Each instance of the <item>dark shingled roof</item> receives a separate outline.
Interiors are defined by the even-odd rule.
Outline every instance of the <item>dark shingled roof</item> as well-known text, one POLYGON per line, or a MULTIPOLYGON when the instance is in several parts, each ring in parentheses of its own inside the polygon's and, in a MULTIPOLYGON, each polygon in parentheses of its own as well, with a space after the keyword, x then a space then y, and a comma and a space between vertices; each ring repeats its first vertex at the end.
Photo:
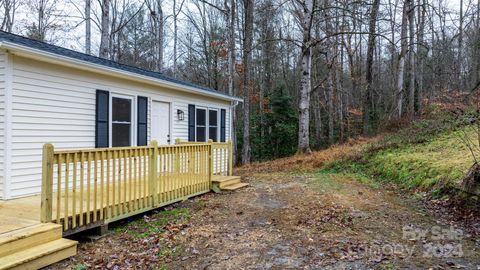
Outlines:
POLYGON ((13 43, 35 49, 79 60, 101 65, 107 67, 129 72, 162 80, 182 85, 196 88, 202 90, 211 92, 215 94, 219 94, 227 97, 234 98, 234 97, 214 89, 201 86, 185 81, 172 78, 161 73, 151 71, 128 65, 123 64, 113 61, 82 53, 72 50, 31 39, 10 33, 0 31, 0 42, 4 41, 13 43))

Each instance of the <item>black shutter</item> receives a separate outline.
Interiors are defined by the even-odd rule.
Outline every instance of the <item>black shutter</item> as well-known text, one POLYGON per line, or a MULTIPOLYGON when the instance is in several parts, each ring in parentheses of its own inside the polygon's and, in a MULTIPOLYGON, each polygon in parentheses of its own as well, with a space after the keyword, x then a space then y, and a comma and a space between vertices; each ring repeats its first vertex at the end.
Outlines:
POLYGON ((221 142, 225 142, 226 140, 226 111, 225 109, 221 109, 221 113, 220 134, 220 140, 221 142))
POLYGON ((188 107, 188 141, 195 141, 195 105, 189 104, 188 107))
POLYGON ((109 147, 109 91, 96 90, 96 121, 95 132, 96 130, 95 137, 95 148, 102 148, 109 147))
POLYGON ((148 102, 148 98, 146 97, 138 96, 137 99, 137 113, 138 117, 137 122, 137 145, 139 146, 143 146, 148 144, 147 139, 147 116, 148 102))

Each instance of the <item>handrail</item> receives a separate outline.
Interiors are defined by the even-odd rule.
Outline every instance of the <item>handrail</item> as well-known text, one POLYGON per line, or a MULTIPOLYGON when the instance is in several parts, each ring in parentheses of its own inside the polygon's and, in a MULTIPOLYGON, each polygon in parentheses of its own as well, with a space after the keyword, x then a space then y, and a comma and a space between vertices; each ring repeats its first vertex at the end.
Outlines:
POLYGON ((178 140, 176 145, 160 145, 155 140, 148 146, 109 148, 62 150, 55 150, 53 144, 45 144, 43 148, 41 208, 41 222, 52 222, 63 224, 64 234, 70 233, 104 224, 166 205, 209 191, 211 187, 211 182, 214 175, 231 175, 231 143, 184 143, 178 140))
MULTIPOLYGON (((214 142, 209 139, 207 143, 212 145, 212 159, 213 165, 212 174, 222 176, 231 176, 233 173, 233 145, 231 139, 226 142, 214 142)), ((190 145, 205 144, 205 142, 198 142, 184 141, 180 139, 176 139, 175 142, 176 145, 190 145)))

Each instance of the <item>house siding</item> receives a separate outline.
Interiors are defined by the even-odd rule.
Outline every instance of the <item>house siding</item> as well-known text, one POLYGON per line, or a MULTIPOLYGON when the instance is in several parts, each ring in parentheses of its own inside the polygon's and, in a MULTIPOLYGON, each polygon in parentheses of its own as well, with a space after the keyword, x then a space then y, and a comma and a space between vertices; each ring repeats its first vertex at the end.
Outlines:
POLYGON ((0 50, 0 198, 4 198, 4 194, 5 190, 4 185, 4 178, 5 180, 4 174, 5 170, 4 169, 4 156, 5 150, 4 152, 5 142, 5 116, 4 118, 5 112, 5 97, 7 65, 7 54, 4 50, 0 50))
POLYGON ((93 148, 95 144, 95 93, 97 89, 106 90, 116 94, 136 96, 145 96, 149 98, 148 111, 148 140, 151 136, 151 103, 155 100, 168 102, 172 104, 171 138, 173 143, 174 139, 179 138, 184 140, 188 139, 188 104, 227 109, 227 138, 230 138, 229 102, 198 95, 191 94, 107 76, 46 63, 13 55, 12 112, 12 141, 11 176, 11 198, 40 193, 41 173, 42 147, 44 143, 52 143, 56 149, 83 148, 93 148), (179 121, 177 115, 177 109, 183 110, 185 114, 185 120, 179 121))

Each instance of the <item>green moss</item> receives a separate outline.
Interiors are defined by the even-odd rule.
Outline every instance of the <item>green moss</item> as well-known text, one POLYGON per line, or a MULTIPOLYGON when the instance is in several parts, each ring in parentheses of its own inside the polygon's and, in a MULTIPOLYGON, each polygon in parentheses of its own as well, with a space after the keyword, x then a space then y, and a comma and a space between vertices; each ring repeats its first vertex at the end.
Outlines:
POLYGON ((85 264, 81 263, 76 265, 71 269, 76 270, 83 270, 88 268, 85 264))
POLYGON ((469 148, 463 143, 461 138, 467 136, 472 142, 477 134, 470 128, 466 127, 453 132, 446 133, 423 143, 415 144, 411 144, 400 147, 380 151, 370 156, 366 161, 367 168, 369 172, 387 179, 392 180, 404 185, 409 188, 419 188, 428 189, 439 184, 446 185, 457 184, 463 177, 474 161, 469 148))
MULTIPOLYGON (((372 152, 372 146, 367 147, 361 158, 354 160, 340 161, 331 165, 325 172, 340 173, 344 174, 353 173, 361 180, 371 184, 373 179, 377 182, 393 182, 409 189, 431 190, 437 198, 442 196, 443 192, 458 184, 462 179, 474 161, 471 151, 465 142, 469 141, 476 156, 480 157, 480 148, 478 144, 478 133, 472 126, 464 126, 450 131, 446 131, 435 136, 430 136, 421 141, 396 143, 387 147, 378 147, 372 152)), ((389 144, 384 142, 384 146, 389 144)))

